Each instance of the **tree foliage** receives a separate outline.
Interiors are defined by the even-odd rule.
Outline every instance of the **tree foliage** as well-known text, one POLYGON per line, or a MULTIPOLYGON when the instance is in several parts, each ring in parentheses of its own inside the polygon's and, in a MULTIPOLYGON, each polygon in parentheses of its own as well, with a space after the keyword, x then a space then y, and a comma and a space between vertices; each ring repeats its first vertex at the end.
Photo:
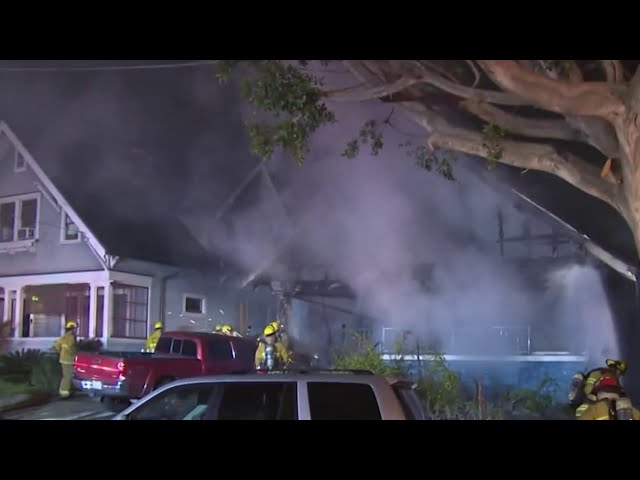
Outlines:
MULTIPOLYGON (((557 176, 584 192, 605 202, 618 211, 630 226, 640 251, 640 77, 636 63, 616 60, 415 60, 283 61, 221 61, 218 67, 220 80, 226 80, 232 71, 238 71, 243 96, 260 112, 269 114, 271 119, 247 123, 252 152, 269 159, 277 148, 285 149, 299 164, 304 161, 314 131, 337 121, 331 109, 332 102, 352 102, 381 101, 406 114, 425 130, 424 142, 403 144, 419 165, 452 179, 454 174, 447 152, 460 152, 485 158, 491 167, 499 163, 526 170, 537 170, 557 176), (320 73, 340 71, 351 74, 358 84, 349 88, 332 88, 320 73), (587 145, 591 154, 576 146, 587 145)), ((384 148, 383 129, 390 122, 388 118, 368 120, 345 146, 343 156, 352 158, 366 148, 375 156, 384 148)))

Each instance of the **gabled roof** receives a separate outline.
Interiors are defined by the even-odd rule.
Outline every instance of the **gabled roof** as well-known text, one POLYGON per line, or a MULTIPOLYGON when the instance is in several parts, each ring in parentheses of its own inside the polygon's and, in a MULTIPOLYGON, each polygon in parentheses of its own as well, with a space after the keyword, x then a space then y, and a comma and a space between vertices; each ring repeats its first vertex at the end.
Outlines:
MULTIPOLYGON (((43 186, 50 192, 52 198, 67 214, 85 235, 89 245, 106 268, 113 268, 115 257, 124 257, 172 266, 202 268, 212 265, 218 261, 197 242, 186 227, 173 212, 154 208, 139 188, 124 178, 109 185, 112 194, 107 198, 76 186, 77 179, 71 179, 58 170, 57 175, 48 175, 16 133, 5 121, 0 123, 0 132, 4 133, 22 155, 43 186)), ((90 161, 105 161, 97 155, 98 149, 77 144, 75 148, 65 150, 65 154, 77 158, 78 164, 90 161)), ((33 138, 32 143, 37 145, 37 140, 33 138)))
POLYGON ((76 214, 75 210, 71 207, 62 194, 44 172, 10 127, 4 121, 0 121, 0 132, 6 135, 16 149, 24 158, 28 165, 45 188, 50 192, 58 206, 63 209, 80 230, 85 234, 88 244, 96 254, 99 260, 106 266, 108 261, 106 249, 80 217, 76 214))

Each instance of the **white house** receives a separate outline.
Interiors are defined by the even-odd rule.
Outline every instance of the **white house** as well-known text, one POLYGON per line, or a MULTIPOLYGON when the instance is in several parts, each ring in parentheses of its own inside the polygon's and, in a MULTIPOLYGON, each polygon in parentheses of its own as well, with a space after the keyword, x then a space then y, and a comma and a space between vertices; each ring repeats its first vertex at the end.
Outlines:
POLYGON ((48 348, 61 333, 65 322, 71 319, 78 321, 80 338, 100 337, 108 349, 136 350, 141 347, 155 321, 162 320, 168 329, 209 329, 222 320, 241 329, 252 323, 257 327, 266 323, 275 312, 276 299, 267 292, 242 291, 231 283, 233 278, 219 259, 203 249, 173 212, 150 213, 144 210, 144 201, 116 209, 117 197, 100 202, 78 194, 79 189, 65 183, 63 174, 56 177, 47 174, 27 148, 5 122, 0 122, 0 317, 10 324, 9 350, 24 348, 48 348))

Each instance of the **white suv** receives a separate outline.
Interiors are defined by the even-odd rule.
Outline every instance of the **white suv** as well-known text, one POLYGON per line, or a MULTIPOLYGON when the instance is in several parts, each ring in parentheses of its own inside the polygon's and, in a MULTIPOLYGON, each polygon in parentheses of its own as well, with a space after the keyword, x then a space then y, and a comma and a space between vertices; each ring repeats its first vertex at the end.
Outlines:
POLYGON ((406 380, 375 375, 368 371, 309 370, 294 372, 290 371, 197 377, 175 381, 164 386, 141 399, 116 416, 113 420, 425 420, 425 415, 418 397, 415 392, 415 384, 406 380))

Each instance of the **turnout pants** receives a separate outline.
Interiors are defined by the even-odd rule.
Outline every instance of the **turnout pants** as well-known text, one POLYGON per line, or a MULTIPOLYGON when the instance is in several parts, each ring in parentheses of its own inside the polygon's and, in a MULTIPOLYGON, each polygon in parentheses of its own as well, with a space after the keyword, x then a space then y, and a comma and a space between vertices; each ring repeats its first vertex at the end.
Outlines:
POLYGON ((73 364, 61 363, 62 371, 62 379, 60 385, 59 392, 60 396, 65 398, 71 395, 71 391, 73 371, 73 364))

